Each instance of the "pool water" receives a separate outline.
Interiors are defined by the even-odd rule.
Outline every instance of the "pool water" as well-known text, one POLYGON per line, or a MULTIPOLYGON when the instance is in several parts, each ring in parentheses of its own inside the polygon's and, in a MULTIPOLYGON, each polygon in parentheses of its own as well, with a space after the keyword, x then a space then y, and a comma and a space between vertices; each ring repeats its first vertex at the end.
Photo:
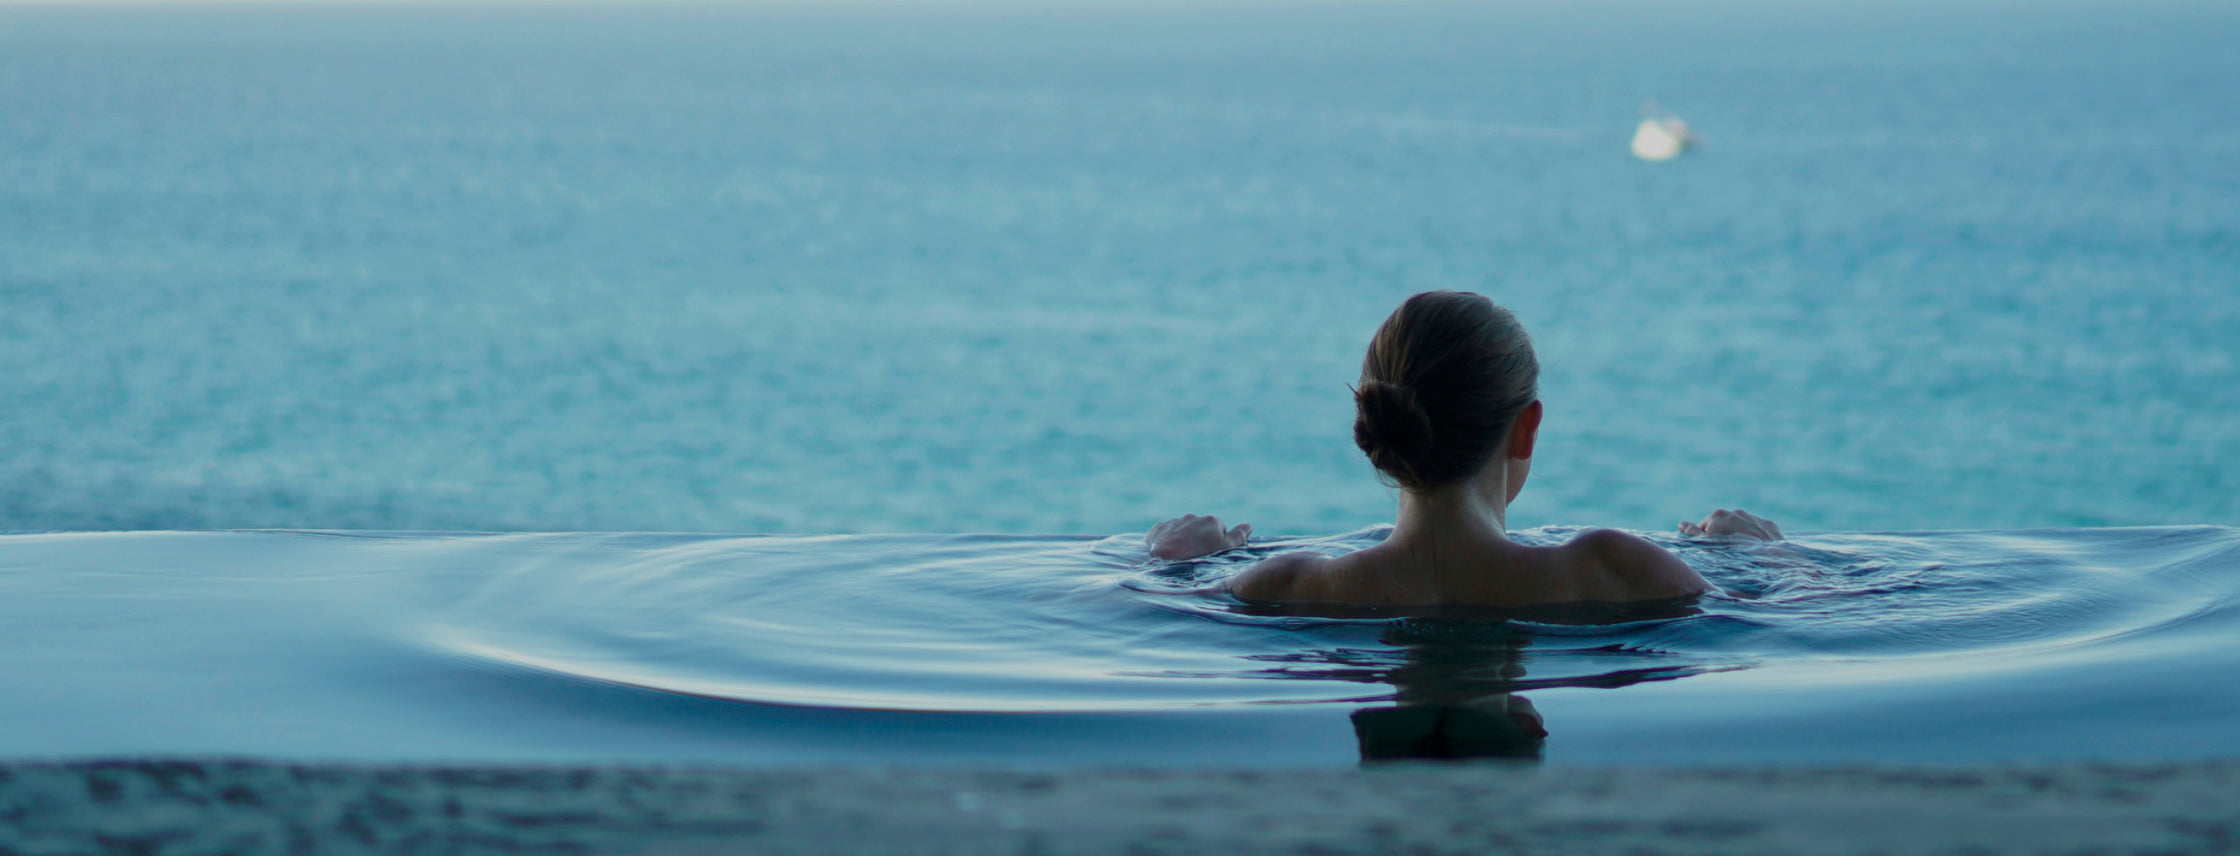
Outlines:
MULTIPOLYGON (((1657 612, 1389 615, 1293 614, 1234 601, 1217 584, 1254 557, 1296 548, 1338 553, 1378 541, 1386 530, 1264 541, 1208 562, 1149 562, 1134 536, 736 536, 608 533, 490 534, 276 531, 31 534, 0 537, 0 723, 0 758, 210 755, 393 761, 657 761, 778 765, 885 764, 1330 766, 1394 757, 1495 755, 1564 763, 1675 763, 2206 757, 2240 754, 2236 591, 2240 591, 2240 529, 2166 528, 1804 534, 1783 545, 1657 536, 1723 589, 1690 608, 1657 612)), ((1570 529, 1517 532, 1526 541, 1560 541, 1570 529)))

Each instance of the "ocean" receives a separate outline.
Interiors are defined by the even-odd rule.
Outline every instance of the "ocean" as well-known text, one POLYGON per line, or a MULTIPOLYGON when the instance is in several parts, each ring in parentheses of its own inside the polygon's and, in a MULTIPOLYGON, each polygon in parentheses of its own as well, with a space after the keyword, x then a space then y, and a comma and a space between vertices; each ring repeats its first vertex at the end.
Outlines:
POLYGON ((1800 532, 2240 523, 2240 6, 2207 2, 1410 2, 1022 3, 998 2, 0 4, 0 530, 282 528, 791 533, 1128 533, 1183 512, 1218 514, 1268 533, 1340 533, 1390 519, 1391 497, 1351 444, 1348 388, 1371 329, 1409 292, 1479 290, 1517 311, 1539 343, 1548 416, 1534 477, 1509 522, 1664 529, 1717 507, 1746 507, 1800 532), (1704 145, 1667 164, 1634 161, 1625 142, 1650 100, 1690 121, 1704 145))

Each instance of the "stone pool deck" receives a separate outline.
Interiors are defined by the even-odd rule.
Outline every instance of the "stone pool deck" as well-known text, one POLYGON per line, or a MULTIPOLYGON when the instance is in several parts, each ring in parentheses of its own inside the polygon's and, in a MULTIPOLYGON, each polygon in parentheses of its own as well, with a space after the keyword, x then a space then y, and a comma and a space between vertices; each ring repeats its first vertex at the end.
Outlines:
POLYGON ((1387 766, 1361 771, 1147 771, 981 772, 942 770, 767 771, 715 768, 589 767, 393 767, 212 761, 0 765, 0 854, 536 853, 695 854, 891 853, 896 854, 1775 854, 2240 853, 2240 763, 1911 768, 1575 769, 1484 764, 1387 766))

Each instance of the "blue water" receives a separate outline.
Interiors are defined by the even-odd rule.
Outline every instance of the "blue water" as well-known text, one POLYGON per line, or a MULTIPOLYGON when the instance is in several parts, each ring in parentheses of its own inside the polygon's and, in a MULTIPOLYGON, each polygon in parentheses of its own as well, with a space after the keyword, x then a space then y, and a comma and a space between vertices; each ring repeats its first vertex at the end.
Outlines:
MULTIPOLYGON (((1315 616, 1272 614, 1207 590, 1248 558, 1180 565, 1148 563, 1134 539, 991 536, 744 537, 652 534, 474 534, 335 532, 96 533, 0 536, 0 759, 181 754, 388 761, 646 761, 772 765, 886 764, 1348 766, 1436 732, 1490 754, 1569 763, 1757 763, 2196 758, 2240 755, 2240 684, 2228 679, 2240 660, 2240 530, 2214 527, 1817 535, 1779 546, 1666 540, 1724 590, 1689 612, 1598 624, 1492 614, 1315 616), (1540 737, 1523 738, 1511 713, 1525 711, 1540 737)), ((1375 530, 1262 544, 1257 551, 1354 549, 1384 536, 1375 530)), ((1561 539, 1566 530, 1529 530, 1525 540, 1561 539)))
POLYGON ((0 402, 0 529, 294 528, 1083 533, 1129 532, 1182 512, 1221 513, 1271 532, 1343 532, 1389 519, 1390 501, 1350 443, 1348 384, 1373 325, 1407 292, 1479 289, 1516 309, 1541 345, 1549 416, 1536 476, 1511 524, 1655 527, 1737 504, 1804 531, 2240 523, 2240 53, 2240 8, 2224 2, 1581 3, 353 5, 0 5, 0 402), (1624 149, 1641 102, 1652 97, 1706 135, 1698 157, 1644 165, 1624 149))
POLYGON ((0 757, 203 753, 325 758, 1336 764, 1429 738, 1565 762, 2231 756, 2240 437, 2240 5, 2206 2, 1475 2, 0 5, 0 532, 0 548, 0 757), (1666 541, 1727 590, 1690 616, 1272 615, 1204 592, 1235 565, 1144 566, 1128 534, 1185 511, 1250 522, 1277 548, 1350 549, 1380 537, 1393 501, 1350 444, 1347 385, 1374 324, 1411 291, 1477 289, 1516 309, 1540 344, 1548 415, 1532 481, 1508 520, 1531 540, 1597 524, 1660 532, 1715 507, 1748 507, 1803 535, 1789 548, 1666 541), (1645 99, 1688 118, 1706 145, 1674 163, 1634 162, 1624 146, 1645 99))

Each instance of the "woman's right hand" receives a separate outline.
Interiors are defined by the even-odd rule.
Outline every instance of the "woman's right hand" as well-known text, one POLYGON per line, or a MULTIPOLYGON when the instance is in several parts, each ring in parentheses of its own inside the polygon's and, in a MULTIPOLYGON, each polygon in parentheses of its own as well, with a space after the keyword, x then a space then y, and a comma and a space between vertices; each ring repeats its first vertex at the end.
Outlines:
POLYGON ((1679 522, 1679 532, 1692 536, 1708 536, 1737 535, 1770 541, 1785 540, 1778 526, 1772 521, 1739 509, 1731 510, 1717 509, 1699 522, 1679 522))
POLYGON ((1221 522, 1214 516, 1187 515, 1163 522, 1151 528, 1145 539, 1148 552, 1156 558, 1167 560, 1190 559, 1245 545, 1252 529, 1249 524, 1240 524, 1230 529, 1223 529, 1221 522))

